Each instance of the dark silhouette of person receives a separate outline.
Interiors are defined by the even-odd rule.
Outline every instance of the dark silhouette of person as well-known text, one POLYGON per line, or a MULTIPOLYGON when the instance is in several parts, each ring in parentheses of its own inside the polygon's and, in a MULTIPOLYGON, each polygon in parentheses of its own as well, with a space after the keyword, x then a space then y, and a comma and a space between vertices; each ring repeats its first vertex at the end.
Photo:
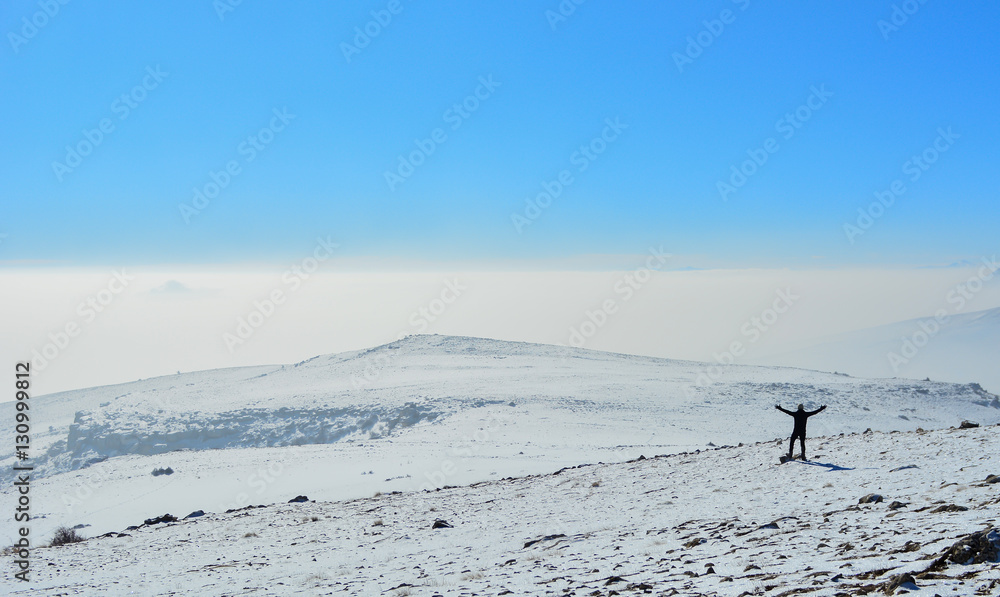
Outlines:
POLYGON ((795 440, 799 438, 802 453, 801 460, 807 460, 805 449, 806 427, 808 418, 826 409, 825 405, 814 411, 805 411, 803 405, 799 404, 797 410, 793 412, 785 409, 779 405, 775 405, 776 409, 794 418, 794 426, 789 445, 789 449, 788 460, 793 459, 793 451, 795 440))

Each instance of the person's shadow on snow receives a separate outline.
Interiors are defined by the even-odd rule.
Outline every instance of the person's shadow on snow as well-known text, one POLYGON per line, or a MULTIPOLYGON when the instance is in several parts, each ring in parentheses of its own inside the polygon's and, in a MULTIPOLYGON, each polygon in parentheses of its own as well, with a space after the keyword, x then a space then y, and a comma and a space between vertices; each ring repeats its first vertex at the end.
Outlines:
POLYGON ((856 470, 852 467, 845 467, 841 466, 831 463, 826 463, 811 461, 805 461, 797 460, 788 462, 796 462, 800 464, 807 465, 823 467, 828 469, 831 471, 843 471, 856 470))

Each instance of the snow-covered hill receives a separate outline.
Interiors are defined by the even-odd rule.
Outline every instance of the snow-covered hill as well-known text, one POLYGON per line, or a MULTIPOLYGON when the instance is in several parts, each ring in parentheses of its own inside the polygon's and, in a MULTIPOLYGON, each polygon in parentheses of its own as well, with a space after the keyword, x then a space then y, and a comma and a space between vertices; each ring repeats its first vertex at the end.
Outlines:
POLYGON ((991 310, 926 317, 846 333, 807 344, 794 351, 753 359, 756 364, 791 366, 830 371, 838 371, 865 377, 898 377, 919 379, 928 378, 936 380, 965 383, 976 382, 992 393, 1000 392, 1000 311, 999 307, 991 310))
MULTIPOLYGON (((975 385, 903 380, 871 380, 790 368, 709 365, 552 346, 448 336, 414 336, 369 350, 318 357, 294 365, 203 371, 33 398, 36 430, 46 430, 33 438, 35 471, 34 514, 41 535, 61 524, 86 525, 88 535, 120 529, 123 520, 140 520, 165 511, 221 510, 282 499, 290 486, 317 499, 340 500, 393 491, 407 491, 546 472, 585 462, 620 462, 651 453, 669 453, 774 439, 790 432, 791 420, 772 408, 775 403, 830 406, 809 423, 812 435, 951 427, 968 418, 987 425, 1000 422, 1000 401, 975 385), (153 469, 171 469, 171 474, 152 476, 153 469)), ((1 462, 4 475, 10 475, 13 454, 8 451, 1 462)), ((0 450, 11 450, 12 438, 1 436, 0 450)), ((4 499, 14 498, 5 482, 4 499)))
MULTIPOLYGON (((810 422, 811 435, 945 428, 968 418, 986 424, 1000 423, 1000 400, 973 384, 863 379, 791 368, 710 365, 560 347, 460 337, 414 336, 369 350, 319 357, 294 365, 206 371, 32 398, 35 429, 48 429, 32 439, 36 472, 31 489, 34 536, 48 536, 57 525, 80 525, 87 536, 102 534, 162 513, 217 512, 288 500, 289 492, 331 502, 393 492, 414 496, 425 490, 549 472, 584 462, 622 462, 644 454, 666 454, 769 440, 786 434, 791 424, 772 404, 830 405, 810 422)), ((14 454, 4 454, 3 471, 10 472, 14 454)), ((4 536, 13 540, 12 528, 5 523, 4 536)), ((15 498, 5 483, 4 500, 15 498)))
POLYGON ((999 590, 1000 510, 1000 427, 837 435, 814 440, 814 462, 774 463, 785 442, 781 441, 646 458, 624 463, 573 467, 542 475, 505 479, 433 491, 386 494, 351 501, 287 503, 301 488, 289 483, 279 503, 174 522, 146 524, 81 543, 36 550, 33 585, 6 584, 11 595, 231 595, 473 596, 586 595, 844 596, 914 591, 916 595, 997 595, 999 590))
POLYGON ((595 444, 621 443, 646 444, 654 437, 676 446, 772 436, 774 425, 763 416, 774 402, 834 405, 839 425, 850 431, 870 427, 893 429, 948 425, 963 417, 975 416, 995 398, 972 385, 895 381, 874 381, 800 370, 768 367, 717 366, 550 346, 461 337, 415 336, 369 350, 317 357, 294 365, 196 372, 34 398, 33 405, 50 431, 34 440, 36 464, 41 475, 74 470, 111 457, 133 454, 150 455, 185 449, 265 447, 332 443, 345 439, 381 439, 420 424, 446 426, 451 418, 477 408, 498 407, 516 424, 557 413, 566 425, 586 424, 595 444))

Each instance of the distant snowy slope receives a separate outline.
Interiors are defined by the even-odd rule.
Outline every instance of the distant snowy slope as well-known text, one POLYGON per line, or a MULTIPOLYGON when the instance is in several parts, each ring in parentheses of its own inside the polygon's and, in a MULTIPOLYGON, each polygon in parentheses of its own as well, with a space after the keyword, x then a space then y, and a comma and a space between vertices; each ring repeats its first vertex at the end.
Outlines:
MULTIPOLYGON (((115 456, 159 454, 181 449, 208 449, 328 444, 344 440, 377 440, 397 436, 404 430, 445 437, 455 434, 458 420, 470 429, 488 420, 504 419, 504 428, 546 435, 561 446, 686 445, 762 440, 784 432, 785 422, 774 424, 772 406, 776 402, 832 405, 813 425, 817 430, 910 429, 951 425, 966 417, 1000 422, 1000 408, 982 408, 997 399, 974 386, 889 380, 876 381, 788 368, 709 365, 553 346, 449 336, 414 336, 368 350, 317 357, 294 365, 203 371, 33 398, 37 429, 49 429, 36 438, 32 453, 40 475, 75 470, 115 456)), ((12 441, 3 440, 3 457, 10 462, 12 441)))
MULTIPOLYGON (((716 366, 563 347, 449 336, 414 336, 368 350, 322 356, 293 365, 203 371, 33 398, 33 522, 41 535, 60 525, 88 525, 86 533, 102 533, 167 511, 183 514, 200 508, 215 511, 280 500, 291 490, 325 500, 340 500, 396 491, 412 491, 550 471, 584 462, 619 462, 645 454, 663 454, 788 437, 792 419, 774 409, 774 403, 830 406, 809 422, 811 437, 854 432, 932 429, 956 426, 965 418, 984 424, 1000 423, 1000 400, 973 385, 903 380, 871 380, 791 368, 748 366, 716 366), (173 474, 153 476, 152 470, 169 468, 173 474)), ((13 437, 0 437, 0 471, 11 474, 13 437)), ((4 500, 15 499, 8 479, 0 490, 4 500)), ((13 536, 8 525, 0 525, 0 539, 13 536)))
POLYGON ((949 315, 943 323, 933 317, 915 319, 837 335, 806 345, 795 351, 753 359, 755 364, 791 366, 828 371, 838 371, 865 377, 899 377, 967 383, 976 382, 995 394, 1000 390, 1000 308, 990 310, 949 315))

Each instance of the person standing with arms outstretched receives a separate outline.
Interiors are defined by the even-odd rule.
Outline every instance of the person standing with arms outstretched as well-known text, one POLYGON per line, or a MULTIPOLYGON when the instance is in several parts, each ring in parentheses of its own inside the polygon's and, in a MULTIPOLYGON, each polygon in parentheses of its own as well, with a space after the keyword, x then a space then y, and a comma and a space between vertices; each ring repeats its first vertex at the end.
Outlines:
POLYGON ((794 418, 794 426, 792 435, 790 441, 788 459, 793 460, 793 451, 795 440, 799 438, 802 451, 801 460, 807 460, 805 450, 806 425, 808 418, 826 409, 825 405, 814 411, 805 411, 803 405, 799 404, 797 410, 793 412, 785 409, 779 405, 775 405, 776 409, 794 418))

